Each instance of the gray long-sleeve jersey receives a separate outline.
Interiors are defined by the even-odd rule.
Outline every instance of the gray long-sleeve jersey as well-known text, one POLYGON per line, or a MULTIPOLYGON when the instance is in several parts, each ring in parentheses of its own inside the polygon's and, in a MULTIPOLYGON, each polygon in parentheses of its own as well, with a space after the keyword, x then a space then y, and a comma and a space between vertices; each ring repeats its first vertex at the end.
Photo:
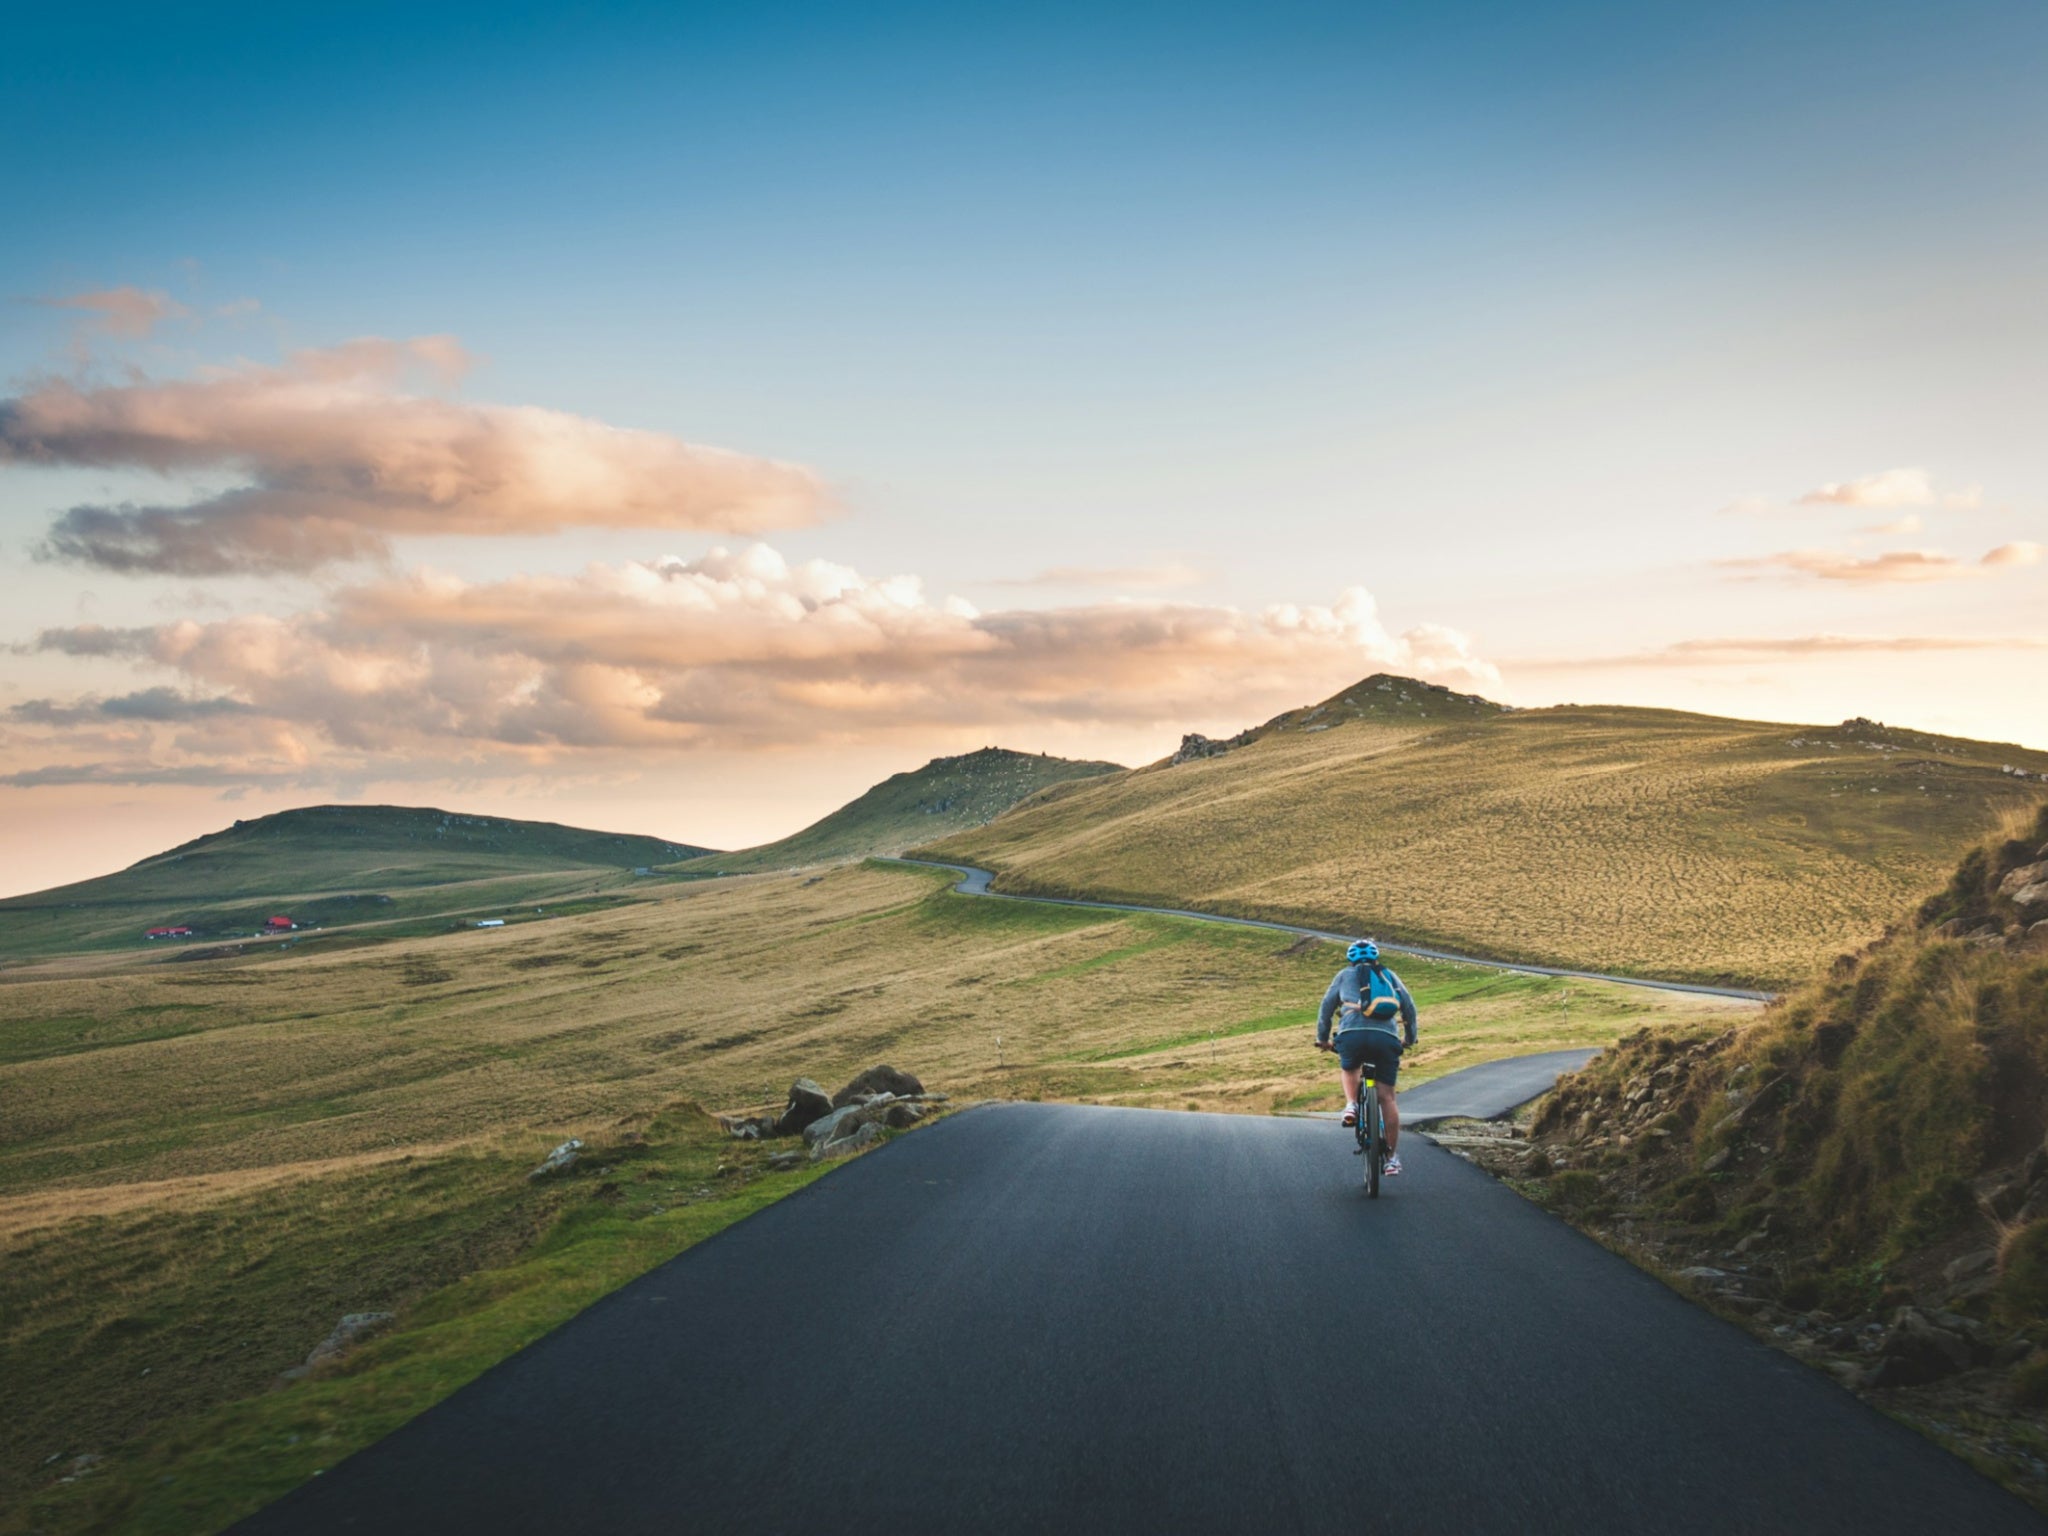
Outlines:
POLYGON ((1371 1019, 1364 1014, 1360 1005, 1369 993, 1364 972, 1370 968, 1361 965, 1348 965, 1337 973, 1325 995, 1319 1010, 1317 1036, 1319 1042, 1327 1042, 1331 1036, 1333 1015, 1336 1019, 1336 1033, 1343 1033, 1361 1029, 1372 1029, 1402 1038, 1412 1046, 1417 1034, 1417 1010, 1408 989, 1391 968, 1380 966, 1381 972, 1393 987, 1398 1006, 1401 1027, 1398 1031, 1393 1020, 1371 1019))

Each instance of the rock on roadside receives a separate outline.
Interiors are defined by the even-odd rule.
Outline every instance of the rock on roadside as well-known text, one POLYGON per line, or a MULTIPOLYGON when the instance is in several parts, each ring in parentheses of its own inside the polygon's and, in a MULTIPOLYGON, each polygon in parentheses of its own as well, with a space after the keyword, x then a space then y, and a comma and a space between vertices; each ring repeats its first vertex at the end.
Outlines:
POLYGON ((775 1121, 769 1135, 788 1136, 797 1134, 832 1111, 835 1101, 818 1083, 806 1077, 800 1077, 791 1084, 785 1109, 775 1121))
POLYGON ((922 1082, 913 1075, 884 1064, 871 1067, 862 1072, 831 1096, 831 1106, 836 1109, 884 1093, 900 1098, 920 1096, 924 1093, 922 1082))
POLYGON ((575 1164, 584 1145, 580 1138, 572 1138, 552 1150, 541 1164, 528 1173, 529 1181, 536 1181, 567 1170, 575 1164))
POLYGON ((286 1380, 300 1379, 322 1364, 346 1353, 364 1336, 393 1321, 396 1314, 388 1312, 363 1312, 344 1315, 329 1335, 310 1352, 303 1364, 281 1373, 286 1380))
POLYGON ((829 1140, 817 1146, 811 1154, 814 1161, 823 1161, 848 1156, 885 1139, 881 1125, 869 1121, 862 1123, 849 1135, 829 1140))

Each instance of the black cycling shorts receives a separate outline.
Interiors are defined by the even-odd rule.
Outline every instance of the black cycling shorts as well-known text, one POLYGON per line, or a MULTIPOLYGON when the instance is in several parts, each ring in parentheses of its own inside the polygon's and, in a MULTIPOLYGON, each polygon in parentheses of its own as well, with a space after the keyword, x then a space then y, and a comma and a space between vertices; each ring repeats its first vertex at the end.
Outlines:
POLYGON ((1397 1082, 1401 1044, 1395 1036, 1379 1030, 1358 1029, 1337 1034, 1333 1040, 1341 1066, 1347 1070, 1367 1068, 1367 1075, 1378 1083, 1391 1087, 1397 1082))

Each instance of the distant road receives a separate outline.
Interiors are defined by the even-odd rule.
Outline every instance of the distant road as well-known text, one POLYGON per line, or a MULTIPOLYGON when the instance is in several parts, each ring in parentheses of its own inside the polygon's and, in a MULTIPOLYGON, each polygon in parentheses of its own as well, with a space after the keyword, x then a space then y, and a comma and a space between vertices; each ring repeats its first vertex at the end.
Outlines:
POLYGON ((622 1288, 423 1415, 236 1528, 246 1536, 549 1536, 691 1532, 902 1533, 1475 1533, 2041 1533, 2048 1524, 1962 1462, 1688 1300, 1419 1136, 1379 1202, 1363 1199, 1350 1134, 1320 1121, 1054 1105, 997 1103, 896 1139, 622 1288))
MULTIPOLYGON (((1254 928, 1338 942, 1356 937, 1282 922, 1230 916, 1188 909, 1176 909, 1102 900, 1021 895, 992 890, 993 871, 944 861, 899 858, 887 861, 954 871, 961 876, 954 888, 959 894, 1073 907, 1158 914, 1254 928)), ((1490 959, 1450 951, 1382 941, 1381 949, 1416 956, 1522 973, 1607 982, 1667 991, 1763 1002, 1771 1001, 1777 994, 1763 991, 1641 978, 1490 959)))

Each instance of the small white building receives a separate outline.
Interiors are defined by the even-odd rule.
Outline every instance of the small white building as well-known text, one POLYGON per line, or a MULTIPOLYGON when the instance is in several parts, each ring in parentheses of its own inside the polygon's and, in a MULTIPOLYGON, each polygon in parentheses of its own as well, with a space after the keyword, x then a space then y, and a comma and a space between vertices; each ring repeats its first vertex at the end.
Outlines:
POLYGON ((479 929, 502 928, 505 924, 505 919, 487 919, 477 921, 474 926, 479 929))

